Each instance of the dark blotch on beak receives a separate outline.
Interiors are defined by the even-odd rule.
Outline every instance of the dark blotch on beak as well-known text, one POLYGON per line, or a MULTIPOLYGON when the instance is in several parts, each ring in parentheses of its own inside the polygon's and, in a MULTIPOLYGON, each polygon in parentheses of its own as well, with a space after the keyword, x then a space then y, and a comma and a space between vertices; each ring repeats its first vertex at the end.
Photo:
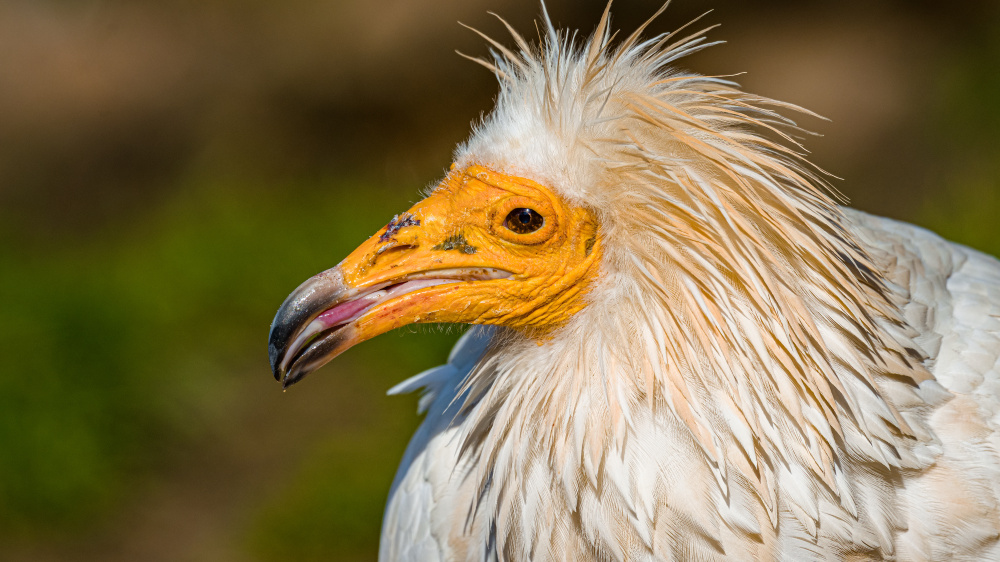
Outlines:
POLYGON ((304 375, 324 364, 323 357, 327 354, 320 351, 332 352, 336 346, 347 334, 338 335, 340 331, 321 335, 304 347, 305 351, 300 354, 299 349, 289 350, 288 346, 293 342, 298 334, 317 316, 338 302, 347 291, 339 268, 335 267, 308 279, 287 297, 277 312, 271 325, 268 349, 270 365, 276 379, 286 387, 300 380, 304 375), (286 357, 290 353, 300 355, 287 362, 286 357))

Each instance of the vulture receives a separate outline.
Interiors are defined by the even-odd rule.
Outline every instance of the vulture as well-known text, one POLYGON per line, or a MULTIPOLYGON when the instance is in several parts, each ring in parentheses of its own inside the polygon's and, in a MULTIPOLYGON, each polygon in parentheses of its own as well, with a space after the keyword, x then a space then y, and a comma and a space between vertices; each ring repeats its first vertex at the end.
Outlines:
POLYGON ((497 103, 458 148, 444 179, 335 266, 305 281, 282 304, 270 328, 269 355, 274 375, 287 388, 358 342, 411 323, 470 323, 446 363, 396 385, 389 394, 423 391, 418 410, 426 416, 405 453, 386 503, 380 548, 380 560, 691 561, 1000 560, 1000 261, 918 227, 845 208, 821 171, 806 160, 792 115, 806 110, 744 91, 726 77, 700 75, 675 68, 678 59, 712 45, 703 32, 679 31, 645 38, 646 23, 626 37, 611 33, 608 9, 587 38, 554 27, 543 7, 538 41, 528 41, 509 26, 513 46, 490 39, 492 57, 476 59, 499 78, 497 103))

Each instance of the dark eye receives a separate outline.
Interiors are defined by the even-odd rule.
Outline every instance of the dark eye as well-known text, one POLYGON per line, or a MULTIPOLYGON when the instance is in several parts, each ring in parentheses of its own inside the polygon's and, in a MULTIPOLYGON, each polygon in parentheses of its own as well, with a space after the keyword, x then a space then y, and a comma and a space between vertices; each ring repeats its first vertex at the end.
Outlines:
POLYGON ((544 218, 538 213, 532 209, 524 208, 518 208, 511 211, 505 219, 504 226, 515 233, 520 234, 526 234, 536 231, 544 225, 544 218))

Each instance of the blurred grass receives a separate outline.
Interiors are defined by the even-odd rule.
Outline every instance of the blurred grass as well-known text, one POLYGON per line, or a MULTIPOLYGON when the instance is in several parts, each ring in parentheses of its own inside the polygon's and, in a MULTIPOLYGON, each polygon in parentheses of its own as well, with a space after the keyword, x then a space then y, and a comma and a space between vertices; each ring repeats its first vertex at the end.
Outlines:
POLYGON ((383 447, 372 447, 371 443, 385 443, 383 432, 373 431, 327 442, 309 457, 285 495, 264 508, 249 536, 249 546, 255 557, 265 561, 299 560, 303 561, 348 560, 371 560, 377 556, 373 546, 378 544, 384 500, 399 460, 398 451, 387 444, 383 447), (372 500, 382 498, 382 503, 372 500))
POLYGON ((984 33, 978 33, 944 64, 939 66, 944 72, 935 79, 935 103, 929 115, 927 136, 937 152, 936 188, 927 199, 915 220, 946 238, 968 245, 993 255, 1000 256, 1000 143, 997 136, 1000 129, 1000 73, 984 69, 995 69, 1000 62, 1000 9, 993 7, 993 17, 978 23, 989 30, 984 33))
MULTIPOLYGON (((195 183, 180 190, 162 209, 86 239, 38 243, 31 248, 17 242, 17 218, 8 216, 0 247, 0 291, 8 297, 0 311, 0 344, 8 366, 0 374, 0 438, 0 537, 28 539, 57 531, 80 531, 121 502, 142 476, 162 461, 172 442, 197 440, 225 398, 216 379, 234 376, 233 365, 266 364, 265 336, 270 318, 286 294, 308 276, 333 265, 368 233, 374 233, 392 214, 408 206, 407 197, 370 179, 342 179, 292 183, 280 189, 231 180, 195 183)), ((433 334, 406 348, 396 369, 424 368, 444 357, 451 336, 433 334)), ((388 458, 365 463, 361 477, 385 494, 397 459, 388 458)), ((375 515, 363 521, 377 533, 380 505, 363 486, 349 489, 358 504, 367 503, 375 515)), ((372 348, 357 361, 369 370, 387 366, 385 349, 372 348)), ((390 456, 397 457, 415 420, 411 409, 397 447, 390 456)), ((331 474, 350 469, 356 465, 344 463, 331 474)))
MULTIPOLYGON (((376 559, 384 505, 397 467, 418 420, 412 407, 402 407, 399 400, 379 396, 374 411, 366 412, 366 421, 358 428, 343 428, 330 433, 303 461, 301 466, 293 467, 287 483, 257 513, 247 532, 247 548, 253 559, 268 562, 286 561, 371 560, 376 559)), ((409 369, 407 376, 442 360, 455 337, 454 332, 421 332, 386 336, 364 354, 365 367, 373 372, 397 372, 401 369, 409 369)))

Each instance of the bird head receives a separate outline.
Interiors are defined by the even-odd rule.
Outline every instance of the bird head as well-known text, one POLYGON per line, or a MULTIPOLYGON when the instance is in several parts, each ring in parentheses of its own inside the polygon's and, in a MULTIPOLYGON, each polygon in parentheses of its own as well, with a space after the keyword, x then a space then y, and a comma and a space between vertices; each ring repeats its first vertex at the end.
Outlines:
POLYGON ((333 268, 306 281, 288 297, 277 314, 271 330, 270 357, 275 376, 288 386, 355 344, 395 328, 413 323, 430 322, 501 325, 530 332, 538 338, 563 324, 582 307, 589 283, 597 274, 601 254, 596 217, 586 208, 570 203, 553 190, 528 178, 512 176, 479 165, 455 166, 429 196, 398 216, 333 268))

